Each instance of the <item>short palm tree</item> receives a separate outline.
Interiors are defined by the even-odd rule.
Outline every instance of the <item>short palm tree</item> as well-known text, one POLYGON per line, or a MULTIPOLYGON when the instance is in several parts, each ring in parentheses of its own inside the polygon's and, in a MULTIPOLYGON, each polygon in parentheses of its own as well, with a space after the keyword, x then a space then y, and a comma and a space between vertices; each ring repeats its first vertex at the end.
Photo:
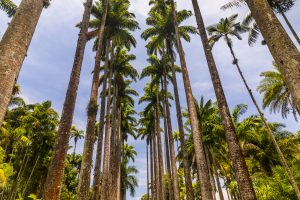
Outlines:
POLYGON ((261 73, 261 77, 263 77, 257 89, 263 96, 263 108, 265 108, 269 107, 270 111, 274 113, 279 112, 281 112, 283 118, 287 118, 287 116, 291 111, 297 121, 297 117, 299 114, 299 112, 290 92, 282 76, 277 65, 274 62, 273 65, 275 70, 271 71, 268 71, 261 73))
POLYGON ((83 130, 79 130, 74 126, 72 126, 71 131, 71 138, 74 138, 74 148, 73 155, 75 156, 76 149, 78 140, 83 139, 84 137, 84 132, 83 130))

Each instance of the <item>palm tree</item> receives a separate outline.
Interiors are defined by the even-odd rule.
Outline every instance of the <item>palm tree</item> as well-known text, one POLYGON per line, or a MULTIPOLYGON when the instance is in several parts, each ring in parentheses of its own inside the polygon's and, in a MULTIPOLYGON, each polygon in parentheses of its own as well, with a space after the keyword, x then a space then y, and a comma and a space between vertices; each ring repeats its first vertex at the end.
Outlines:
MULTIPOLYGON (((46 6, 43 0, 22 0, 15 16, 12 20, 3 37, 0 43, 0 81, 1 85, 0 90, 1 95, 0 98, 0 127, 2 123, 8 107, 11 96, 12 96, 13 88, 18 78, 21 67, 25 58, 33 36, 38 22, 44 6, 46 6)), ((5 5, 7 6, 9 2, 6 2, 5 5)), ((4 6, 3 1, 1 1, 2 5, 4 6)))
MULTIPOLYGON (((130 2, 111 1, 108 9, 107 18, 105 24, 105 39, 107 42, 107 53, 109 51, 113 52, 116 45, 125 45, 129 49, 131 45, 135 46, 136 42, 129 30, 133 31, 138 28, 138 24, 134 18, 134 14, 128 11, 129 3, 130 2), (111 40, 113 41, 113 46, 111 41, 111 40)), ((91 29, 88 33, 88 39, 91 39, 97 37, 97 34, 102 23, 100 19, 103 14, 103 6, 100 2, 96 2, 92 9, 92 15, 96 18, 89 22, 89 26, 91 29)), ((99 188, 100 180, 100 171, 101 161, 102 147, 101 140, 103 136, 99 135, 97 150, 96 165, 95 164, 94 174, 95 176, 93 186, 94 187, 93 194, 93 199, 98 199, 99 192, 99 188)), ((101 104, 100 121, 99 134, 103 135, 105 106, 105 97, 102 97, 101 104)), ((106 68, 103 80, 103 88, 102 95, 106 95, 107 85, 108 67, 106 63, 106 68)), ((96 46, 98 42, 96 39, 94 46, 96 46)), ((111 52, 111 61, 113 56, 111 52)), ((109 54, 106 55, 109 56, 109 54)))
POLYGON ((210 179, 208 173, 207 163, 206 163, 204 150, 202 144, 202 137, 196 113, 196 108, 194 102, 191 85, 187 68, 185 58, 184 52, 181 41, 180 36, 177 19, 177 15, 175 6, 175 2, 172 0, 171 3, 172 18, 173 18, 172 22, 175 34, 178 51, 182 70, 182 74, 188 107, 189 113, 189 118, 190 118, 193 137, 195 148, 195 154, 198 172, 199 177, 201 182, 201 195, 203 199, 213 199, 212 193, 212 189, 210 183, 210 179))
MULTIPOLYGON (((147 44, 148 52, 151 54, 158 51, 163 51, 162 49, 171 56, 172 62, 174 62, 174 53, 173 51, 176 46, 175 30, 174 30, 172 10, 171 9, 166 2, 162 0, 163 1, 152 1, 153 6, 149 14, 150 15, 147 20, 147 24, 152 26, 144 31, 142 35, 143 39, 147 39, 151 38, 150 42, 147 44)), ((183 127, 180 103, 179 99, 179 95, 178 91, 177 86, 176 74, 174 64, 172 68, 172 76, 177 114, 178 123, 180 132, 180 139, 181 145, 184 150, 183 153, 185 152, 185 145, 183 127)), ((184 164, 185 180, 187 191, 187 199, 194 199, 192 184, 189 167, 189 162, 184 155, 184 164)), ((180 36, 187 41, 190 41, 189 33, 196 33, 195 27, 182 25, 178 27, 180 36)), ((182 10, 177 12, 177 18, 178 25, 185 21, 189 17, 191 16, 191 12, 186 10, 182 10)), ((177 193, 174 195, 178 196, 176 189, 173 190, 177 193)))
POLYGON ((264 113, 261 110, 243 74, 239 65, 239 63, 233 50, 233 44, 231 38, 231 37, 235 37, 241 40, 242 39, 238 32, 240 32, 242 27, 240 27, 239 23, 236 23, 237 14, 233 15, 228 18, 222 18, 218 24, 212 25, 207 28, 208 31, 210 35, 212 35, 209 41, 211 45, 211 46, 222 38, 224 37, 228 47, 230 51, 233 58, 233 64, 236 65, 236 66, 245 86, 246 87, 253 102, 260 116, 260 117, 264 124, 267 129, 267 133, 268 135, 272 140, 277 152, 284 167, 288 174, 291 183, 296 193, 300 196, 300 192, 296 182, 293 174, 288 166, 287 162, 277 142, 269 125, 264 117, 264 113))
POLYGON ((55 143, 54 147, 54 151, 52 156, 52 160, 50 165, 44 190, 44 199, 46 200, 50 199, 57 200, 59 199, 61 185, 62 183, 65 162, 67 154, 70 135, 70 131, 72 124, 73 117, 77 94, 78 87, 80 78, 80 74, 82 65, 84 52, 87 39, 86 34, 88 30, 88 24, 90 17, 91 9, 93 0, 87 0, 85 4, 85 9, 83 15, 79 36, 77 43, 76 51, 74 59, 73 66, 64 103, 60 123, 58 130, 58 136, 55 143))
POLYGON ((17 7, 14 3, 13 1, 9 0, 0 0, 0 10, 1 10, 5 11, 8 16, 11 17, 14 15, 17 9, 17 7))
POLYGON ((213 84, 220 112, 222 118, 229 149, 230 157, 231 160, 235 169, 236 177, 239 187, 240 194, 246 199, 256 199, 255 193, 251 182, 249 174, 238 140, 235 129, 223 89, 220 78, 218 72, 211 49, 206 32, 204 23, 200 9, 197 0, 192 0, 193 5, 198 28, 202 42, 208 65, 209 70, 213 84))
MULTIPOLYGON (((156 86, 160 84, 162 85, 162 98, 163 110, 164 122, 165 138, 165 142, 166 164, 168 173, 166 174, 168 179, 168 194, 176 197, 175 199, 179 198, 179 191, 178 176, 175 156, 174 139, 172 133, 172 126, 170 118, 170 111, 166 108, 169 108, 169 104, 168 99, 171 95, 167 90, 167 86, 163 86, 167 80, 167 79, 171 79, 171 75, 164 72, 165 68, 169 68, 166 70, 170 71, 172 67, 170 60, 165 57, 160 59, 154 55, 149 55, 148 61, 150 65, 144 68, 141 74, 141 79, 147 76, 151 76, 152 80, 151 79, 151 84, 155 84, 156 86), (171 155, 171 161, 172 169, 173 173, 171 173, 171 169, 169 160, 171 155), (171 175, 173 175, 173 179, 174 183, 173 188, 172 186, 171 175), (172 194, 174 190, 174 195, 172 194)), ((179 71, 178 67, 176 70, 179 71)))
POLYGON ((126 143, 125 143, 123 147, 123 160, 129 162, 131 160, 133 162, 135 162, 135 158, 133 157, 137 156, 137 152, 134 150, 134 146, 131 146, 126 143))
POLYGON ((95 59, 95 63, 93 73, 93 77, 90 98, 88 106, 86 134, 85 139, 83 151, 83 156, 81 167, 79 182, 77 199, 82 200, 87 199, 90 187, 90 178, 92 163, 93 152, 94 148, 95 134, 95 129, 96 121, 98 106, 98 93, 100 73, 100 68, 101 56, 103 52, 103 42, 105 26, 106 18, 107 17, 109 0, 103 0, 103 13, 101 17, 101 26, 100 26, 97 39, 98 41, 95 59))
POLYGON ((297 120, 297 115, 299 115, 299 112, 293 100, 290 92, 287 86, 281 73, 280 73, 278 65, 275 64, 277 63, 273 63, 273 65, 275 69, 274 71, 268 71, 261 73, 262 80, 257 88, 260 93, 263 94, 263 108, 265 108, 269 107, 270 111, 275 113, 277 112, 281 112, 283 118, 287 118, 287 116, 290 112, 290 110, 293 114, 295 119, 297 120))
POLYGON ((72 126, 71 129, 71 138, 74 138, 74 147, 73 156, 75 156, 76 149, 78 140, 83 139, 84 137, 84 132, 83 130, 79 130, 74 126, 72 126))
POLYGON ((135 91, 130 88, 131 81, 127 80, 124 80, 124 77, 129 77, 135 81, 138 74, 134 67, 129 63, 136 58, 133 54, 128 54, 128 49, 119 47, 117 47, 111 56, 113 56, 111 65, 108 92, 108 96, 107 105, 105 147, 104 155, 103 180, 102 188, 104 192, 103 198, 106 199, 110 197, 109 190, 104 188, 113 187, 113 184, 117 184, 116 187, 119 187, 119 179, 121 163, 121 147, 123 142, 127 137, 128 133, 134 135, 133 131, 135 130, 135 120, 130 115, 135 113, 132 109, 134 105, 134 101, 130 95, 138 95, 135 91), (113 104, 110 112, 110 108, 111 100, 113 104), (113 93, 112 97, 109 96, 113 93), (111 121, 113 125, 110 125, 111 121), (111 127, 111 133, 109 132, 111 127), (111 151, 108 151, 110 147, 111 151))
POLYGON ((138 170, 134 167, 136 166, 128 166, 128 163, 124 161, 123 160, 121 167, 121 188, 122 192, 121 192, 123 196, 122 195, 122 200, 126 200, 126 191, 129 190, 130 192, 130 196, 133 197, 134 197, 136 192, 134 188, 138 187, 138 183, 137 179, 135 175, 138 174, 138 170))
POLYGON ((154 141, 157 140, 157 148, 158 160, 159 172, 158 170, 159 178, 159 191, 160 197, 161 199, 165 199, 165 195, 166 195, 165 191, 164 176, 164 169, 163 152, 162 148, 161 131, 160 123, 161 113, 162 108, 161 103, 159 92, 159 85, 155 85, 155 83, 150 83, 152 84, 147 84, 147 85, 144 89, 145 95, 140 98, 139 103, 140 104, 144 102, 148 103, 145 108, 145 115, 149 114, 149 112, 154 112, 154 129, 155 135, 152 137, 154 137, 154 141))
POLYGON ((285 81, 291 93, 295 103, 298 109, 300 108, 300 81, 299 83, 300 73, 299 69, 300 67, 300 52, 294 44, 280 23, 278 19, 272 9, 267 0, 245 0, 264 38, 275 61, 277 63, 285 81))
POLYGON ((94 171, 93 190, 93 200, 95 200, 99 199, 100 193, 100 186, 101 166, 102 159, 103 139, 104 133, 103 133, 105 121, 105 108, 106 100, 107 86, 107 82, 109 70, 108 71, 109 65, 110 42, 109 44, 107 41, 106 48, 105 63, 104 68, 104 72, 102 86, 103 84, 101 95, 101 100, 100 111, 98 131, 97 138, 98 136, 97 147, 96 158, 94 171))

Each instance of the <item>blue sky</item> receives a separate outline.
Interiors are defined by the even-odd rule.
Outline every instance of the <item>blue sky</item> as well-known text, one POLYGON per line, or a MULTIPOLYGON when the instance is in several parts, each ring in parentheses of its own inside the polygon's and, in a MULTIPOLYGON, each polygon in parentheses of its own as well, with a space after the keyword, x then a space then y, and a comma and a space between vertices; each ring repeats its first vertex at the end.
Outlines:
MULTIPOLYGON (((47 100, 51 100, 54 108, 60 113, 62 108, 73 60, 78 33, 78 29, 74 25, 81 20, 83 9, 83 0, 53 0, 50 7, 43 12, 37 28, 26 59, 22 68, 18 82, 22 87, 22 95, 28 103, 33 103, 47 100)), ((245 116, 256 113, 254 106, 251 105, 251 101, 232 63, 232 59, 228 50, 222 41, 216 44, 213 51, 230 108, 233 108, 236 104, 244 103, 249 105, 249 110, 245 116)), ((210 98, 215 99, 214 93, 202 47, 198 34, 192 38, 190 43, 184 43, 185 53, 194 95, 199 99, 202 95, 206 99, 210 98)), ((240 41, 234 40, 234 48, 238 57, 243 71, 250 85, 254 91, 261 79, 259 75, 261 72, 272 69, 272 58, 266 46, 261 46, 259 41, 254 47, 248 47, 246 35, 243 35, 244 40, 240 41)), ((91 76, 94 60, 94 52, 91 51, 92 41, 87 46, 83 66, 74 119, 74 124, 81 129, 85 131, 86 117, 86 108, 88 100, 92 76, 91 76)), ((141 29, 134 33, 138 43, 137 48, 130 51, 138 57, 132 64, 140 71, 147 65, 145 43, 140 37, 141 32, 146 28, 145 19, 149 9, 148 4, 148 0, 131 0, 131 11, 135 13, 140 24, 141 29)), ((247 12, 247 8, 232 9, 225 12, 219 9, 227 0, 198 0, 200 6, 202 11, 206 26, 217 22, 221 17, 228 16, 234 13, 239 13, 239 19, 243 18, 247 12)), ((145 143, 142 141, 134 141, 130 138, 129 143, 136 146, 136 149, 139 153, 135 163, 139 170, 139 187, 135 198, 130 197, 127 199, 139 199, 142 194, 146 193, 146 166, 145 143)), ((281 122, 287 125, 287 129, 291 131, 300 130, 299 125, 291 116, 287 119, 282 119, 280 114, 270 114, 266 109, 266 117, 271 121, 281 122)), ((295 29, 300 34, 299 12, 300 8, 298 1, 295 6, 287 15, 295 29)), ((0 12, 0 38, 3 34, 9 21, 10 21, 3 12, 0 12)), ((188 9, 193 11, 191 1, 183 0, 178 0, 178 9, 188 9)), ((186 106, 185 98, 181 76, 182 75, 178 75, 180 95, 182 107, 186 106)), ((141 81, 132 86, 142 95, 142 89, 145 85, 145 81, 141 81)), ((196 25, 194 17, 191 17, 186 23, 190 25, 196 25)), ((83 141, 80 142, 78 150, 78 154, 82 152, 83 141)), ((255 96, 261 103, 261 96, 255 91, 255 96)), ((174 129, 178 128, 177 127, 174 113, 173 120, 174 129)), ((136 105, 137 112, 141 110, 142 106, 136 105)), ((17 4, 21 0, 15 0, 17 4)))

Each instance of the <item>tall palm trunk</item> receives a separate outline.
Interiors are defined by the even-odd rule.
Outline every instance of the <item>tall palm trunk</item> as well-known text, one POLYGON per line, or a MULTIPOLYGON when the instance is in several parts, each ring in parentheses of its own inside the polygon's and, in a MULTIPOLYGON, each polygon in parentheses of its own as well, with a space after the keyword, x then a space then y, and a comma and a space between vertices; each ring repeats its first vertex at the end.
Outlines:
POLYGON ((216 168, 216 180, 219 196, 220 200, 224 200, 224 197, 222 189, 220 182, 220 179, 218 170, 216 168))
POLYGON ((277 7, 280 13, 288 26, 293 35, 300 46, 300 39, 295 30, 286 16, 284 12, 280 6, 278 5, 277 7))
MULTIPOLYGON (((116 150, 117 146, 116 141, 116 135, 117 135, 116 131, 116 127, 117 107, 117 97, 118 95, 116 83, 114 83, 113 90, 113 95, 112 100, 113 98, 112 114, 111 121, 112 119, 111 133, 110 144, 109 169, 109 175, 110 173, 109 180, 109 190, 112 191, 116 189, 112 187, 115 182, 116 176, 115 178, 116 162, 116 157, 115 159, 116 154, 116 150)), ((114 195, 117 193, 115 192, 111 193, 110 194, 110 199, 114 199, 114 195)))
POLYGON ((193 138, 195 151, 195 155, 197 166, 199 176, 201 183, 201 195, 203 199, 213 199, 212 194, 212 189, 210 183, 210 179, 209 177, 207 163, 206 163, 204 150, 202 144, 202 136, 197 117, 196 108, 194 102, 194 98, 192 92, 189 76, 186 64, 183 47, 182 46, 178 30, 177 20, 175 5, 174 1, 172 0, 172 7, 173 23, 175 30, 176 39, 178 50, 182 71, 183 80, 185 89, 187 102, 188 106, 189 116, 190 119, 193 138))
POLYGON ((149 139, 150 145, 150 170, 151 186, 151 199, 156 199, 155 189, 154 170, 154 160, 153 156, 154 158, 153 147, 153 141, 150 137, 149 139))
POLYGON ((74 143, 73 157, 75 157, 77 145, 77 139, 74 143))
POLYGON ((165 200, 166 193, 165 192, 164 172, 164 166, 162 144, 160 128, 160 120, 159 103, 160 101, 158 93, 158 86, 156 93, 156 129, 157 141, 158 153, 159 171, 160 189, 161 196, 161 200, 165 200))
MULTIPOLYGON (((187 200, 194 200, 194 191, 192 186, 192 182, 190 169, 190 165, 188 157, 186 148, 186 144, 184 136, 184 130, 183 125, 181 108, 179 96, 177 81, 176 74, 175 70, 174 59, 172 59, 172 71, 173 85, 175 100, 177 116, 178 125, 179 129, 179 138, 181 145, 181 150, 183 158, 183 164, 185 181, 186 189, 186 196, 187 200)), ((171 134, 173 138, 173 134, 171 132, 171 134)), ((177 145, 178 147, 178 142, 177 145)))
POLYGON ((64 103, 62 113, 58 130, 58 136, 55 142, 54 150, 45 185, 43 199, 46 200, 57 200, 59 199, 63 176, 68 147, 70 136, 70 131, 72 124, 73 117, 77 94, 83 58, 85 47, 87 40, 86 34, 88 30, 88 25, 90 17, 92 4, 93 0, 87 0, 85 4, 85 8, 82 21, 81 23, 81 27, 77 44, 75 56, 72 71, 69 82, 67 92, 64 103))
POLYGON ((103 178, 101 190, 102 190, 101 197, 101 199, 106 200, 110 199, 109 198, 109 166, 110 138, 110 116, 111 98, 112 76, 112 69, 110 69, 109 81, 107 97, 106 114, 106 118, 105 137, 104 147, 103 166, 103 178))
POLYGON ((208 65, 209 70, 213 84, 219 108, 222 119, 223 124, 228 145, 230 158, 233 164, 234 170, 235 168, 236 178, 241 196, 245 199, 250 200, 255 200, 256 198, 255 194, 247 167, 241 150, 231 116, 225 96, 218 72, 211 50, 208 40, 203 20, 197 0, 192 0, 193 5, 197 23, 200 35, 202 42, 208 65))
POLYGON ((256 108, 260 116, 260 117, 264 124, 266 128, 268 135, 271 139, 279 156, 281 162, 288 175, 289 179, 290 182, 297 196, 298 200, 300 200, 300 193, 297 183, 293 174, 290 168, 289 167, 287 162, 277 142, 271 129, 264 116, 264 114, 261 110, 247 82, 239 65, 238 59, 236 57, 231 44, 229 41, 229 39, 226 35, 227 44, 230 50, 232 56, 234 60, 234 62, 233 62, 237 68, 237 69, 248 92, 250 96, 252 101, 256 108))
POLYGON ((178 200, 180 199, 180 195, 178 177, 178 173, 176 163, 176 159, 173 134, 171 119, 171 116, 168 99, 167 95, 168 93, 168 85, 166 75, 166 68, 164 67, 163 71, 164 75, 163 80, 164 85, 163 90, 164 88, 164 100, 163 98, 165 113, 166 111, 165 115, 167 119, 167 127, 168 131, 164 134, 168 134, 169 138, 170 150, 171 163, 172 171, 173 189, 174 195, 174 200, 178 200))
POLYGON ((146 145, 147 162, 147 196, 149 200, 149 159, 148 146, 148 142, 146 145))
POLYGON ((154 156, 154 170, 155 186, 155 198, 153 199, 157 200, 160 200, 161 198, 160 182, 159 175, 159 167, 157 153, 157 148, 156 135, 156 131, 157 130, 153 131, 152 140, 153 140, 154 156))
POLYGON ((213 199, 216 200, 216 191, 214 178, 212 170, 212 165, 210 160, 209 151, 204 145, 205 155, 206 153, 206 159, 208 167, 209 174, 210 178, 210 182, 212 189, 213 199))
POLYGON ((113 113, 112 117, 113 121, 112 125, 111 146, 110 151, 111 149, 110 160, 110 172, 111 176, 110 181, 110 189, 111 191, 115 190, 116 192, 111 193, 110 199, 113 200, 117 200, 117 195, 119 192, 117 189, 118 168, 118 162, 119 158, 118 153, 119 155, 119 150, 121 150, 119 140, 119 124, 118 122, 120 121, 119 116, 120 118, 119 112, 118 105, 118 87, 116 84, 114 88, 113 107, 113 113))
POLYGON ((300 53, 280 23, 278 19, 271 8, 267 0, 246 0, 247 4, 267 44, 272 55, 276 62, 279 66, 279 68, 296 104, 299 111, 300 109, 300 53))
POLYGON ((20 5, 17 10, 2 39, 0 43, 0 109, 0 126, 1 126, 9 104, 12 94, 14 86, 18 78, 18 76, 25 58, 33 36, 38 22, 44 6, 44 0, 22 0, 20 5))
POLYGON ((95 60, 95 64, 93 73, 93 77, 91 91, 87 115, 87 122, 86 133, 83 151, 82 159, 80 176, 79 181, 77 199, 80 200, 86 200, 88 197, 90 186, 90 182, 92 163, 93 153, 94 149, 95 135, 96 132, 95 127, 98 108, 98 92, 99 88, 100 70, 100 66, 102 51, 104 32, 107 13, 108 7, 108 0, 103 0, 103 7, 104 11, 101 20, 101 24, 100 29, 98 35, 98 43, 95 60))
MULTIPOLYGON (((168 131, 167 126, 167 122, 166 115, 164 115, 164 133, 165 151, 165 159, 166 171, 167 181, 168 179, 167 186, 166 195, 166 199, 173 200, 174 198, 173 186, 172 175, 170 160, 169 142, 168 131)), ((164 108, 162 109, 165 109, 165 105, 164 108)), ((166 114, 165 112, 164 114, 166 114)))
POLYGON ((163 99, 162 101, 163 105, 163 113, 164 129, 164 133, 165 151, 165 162, 167 173, 166 173, 168 181, 167 187, 168 185, 168 191, 165 193, 169 194, 165 197, 170 200, 172 200, 174 199, 174 195, 172 177, 171 179, 172 174, 170 162, 170 157, 169 142, 169 138, 168 133, 169 129, 167 126, 167 115, 166 111, 165 92, 163 80, 161 77, 161 86, 163 93, 164 98, 163 99))
POLYGON ((116 185, 117 191, 117 200, 120 200, 121 196, 121 171, 122 159, 122 155, 124 155, 124 142, 122 134, 121 126, 122 120, 122 113, 120 108, 119 107, 118 118, 118 141, 117 158, 117 172, 116 170, 117 181, 116 185))
POLYGON ((106 100, 107 80, 109 71, 108 69, 109 65, 108 61, 109 57, 109 42, 107 42, 106 53, 105 69, 103 80, 103 87, 101 95, 100 117, 99 123, 98 136, 97 150, 96 157, 94 173, 93 188, 93 195, 92 199, 94 200, 98 200, 100 197, 100 183, 102 155, 103 139, 103 132, 105 120, 105 106, 106 100))

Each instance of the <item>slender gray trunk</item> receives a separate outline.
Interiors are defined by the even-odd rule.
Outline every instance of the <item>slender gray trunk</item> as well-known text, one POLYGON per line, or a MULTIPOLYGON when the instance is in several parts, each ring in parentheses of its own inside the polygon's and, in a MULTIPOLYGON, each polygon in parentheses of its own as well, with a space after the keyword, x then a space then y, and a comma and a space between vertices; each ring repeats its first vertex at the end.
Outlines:
POLYGON ((94 173, 93 188, 93 195, 92 199, 94 200, 98 200, 100 197, 100 189, 101 184, 100 180, 101 172, 102 152, 103 144, 103 132, 105 120, 105 106, 106 100, 107 80, 109 71, 108 70, 109 65, 108 61, 109 57, 109 42, 107 42, 106 57, 103 81, 103 87, 101 95, 100 117, 99 122, 98 136, 97 151, 95 165, 94 173))

